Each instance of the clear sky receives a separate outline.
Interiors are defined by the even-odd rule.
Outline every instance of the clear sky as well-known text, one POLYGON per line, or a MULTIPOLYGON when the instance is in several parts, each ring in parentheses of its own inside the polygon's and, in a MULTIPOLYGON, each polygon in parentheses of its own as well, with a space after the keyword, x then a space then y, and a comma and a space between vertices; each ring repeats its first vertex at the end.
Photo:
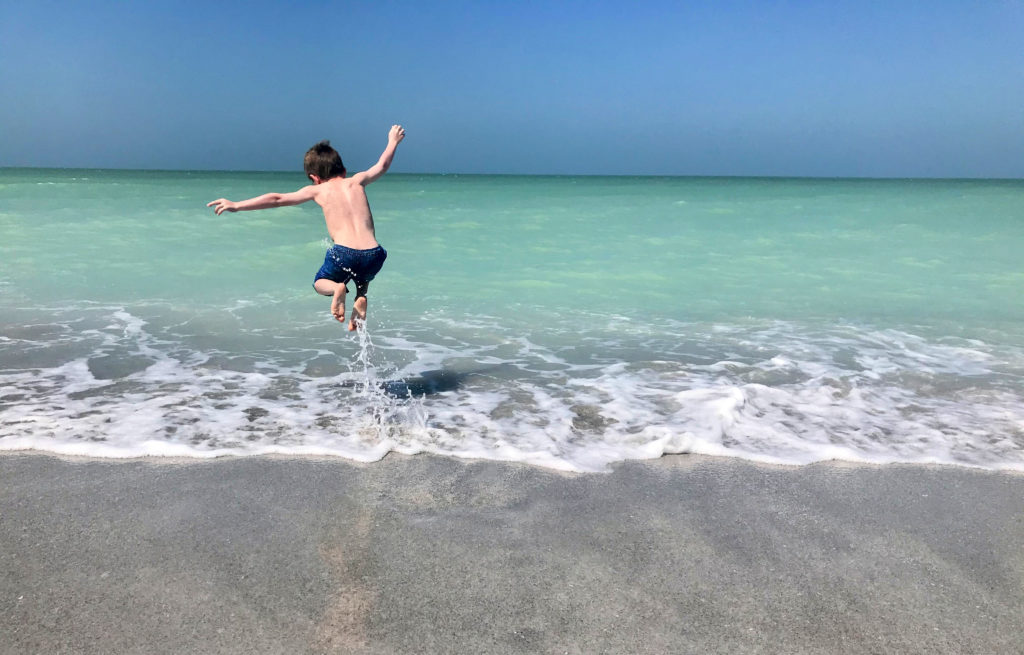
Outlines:
POLYGON ((1024 177, 1024 4, 1021 0, 745 2, 267 2, 64 2, 0 0, 0 166, 300 170, 302 154, 315 140, 330 138, 352 170, 374 162, 393 122, 409 130, 392 170, 410 172, 721 175, 1024 177))

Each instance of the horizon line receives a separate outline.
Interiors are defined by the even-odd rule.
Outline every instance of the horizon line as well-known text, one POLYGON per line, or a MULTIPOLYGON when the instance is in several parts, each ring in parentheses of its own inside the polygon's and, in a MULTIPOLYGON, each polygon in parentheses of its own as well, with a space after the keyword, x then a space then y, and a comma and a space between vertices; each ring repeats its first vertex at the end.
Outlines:
MULTIPOLYGON (((673 174, 651 173, 540 173, 422 172, 392 171, 389 175, 504 177, 582 177, 633 178, 688 178, 711 179, 778 179, 896 181, 904 180, 939 181, 1024 181, 1024 177, 944 176, 910 176, 832 175, 754 174, 673 174)), ((0 170, 97 171, 172 173, 241 173, 264 174, 302 174, 294 169, 231 169, 90 167, 14 166, 0 165, 0 170)))

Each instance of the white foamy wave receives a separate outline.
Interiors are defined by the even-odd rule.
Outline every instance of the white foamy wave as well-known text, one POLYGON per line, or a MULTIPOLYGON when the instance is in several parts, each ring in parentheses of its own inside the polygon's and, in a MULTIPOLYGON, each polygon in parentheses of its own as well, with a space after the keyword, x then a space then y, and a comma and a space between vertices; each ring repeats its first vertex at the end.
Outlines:
POLYGON ((34 330, 10 330, 0 337, 0 444, 0 450, 33 449, 99 457, 256 455, 266 453, 335 455, 361 461, 375 461, 389 452, 437 454, 525 462, 563 470, 602 471, 612 462, 686 452, 742 457, 767 462, 800 464, 829 459, 875 462, 942 463, 1024 471, 1024 351, 965 339, 928 339, 905 332, 848 326, 647 324, 585 317, 552 322, 531 334, 488 317, 428 319, 414 328, 361 331, 338 347, 223 351, 169 327, 157 328, 127 309, 95 307, 72 328, 67 318, 34 330))

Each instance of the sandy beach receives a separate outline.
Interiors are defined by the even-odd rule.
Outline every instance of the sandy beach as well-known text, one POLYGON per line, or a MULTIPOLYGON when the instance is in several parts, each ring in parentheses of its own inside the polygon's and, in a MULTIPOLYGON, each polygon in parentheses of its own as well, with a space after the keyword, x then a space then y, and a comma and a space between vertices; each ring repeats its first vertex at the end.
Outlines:
POLYGON ((207 461, 132 460, 76 460, 37 454, 0 456, 0 651, 7 653, 749 653, 1021 653, 1024 645, 1024 476, 951 467, 819 465, 792 468, 761 466, 738 460, 679 456, 620 465, 610 474, 566 475, 527 466, 423 456, 393 457, 367 466, 332 459, 244 458, 207 461))

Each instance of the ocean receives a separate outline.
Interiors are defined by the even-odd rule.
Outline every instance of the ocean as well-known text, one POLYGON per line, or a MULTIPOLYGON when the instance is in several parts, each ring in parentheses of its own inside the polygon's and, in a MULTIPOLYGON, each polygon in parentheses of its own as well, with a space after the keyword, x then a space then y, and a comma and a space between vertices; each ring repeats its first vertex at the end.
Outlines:
POLYGON ((517 461, 568 471, 602 471, 621 460, 697 452, 787 465, 829 460, 950 464, 1024 472, 1024 180, 898 180, 417 175, 389 174, 368 189, 379 239, 390 255, 370 290, 367 328, 351 334, 329 316, 330 299, 316 295, 311 284, 329 243, 319 208, 314 205, 215 216, 204 204, 220 196, 236 200, 305 185, 302 173, 0 169, 0 450, 28 449, 97 457, 319 454, 373 462, 392 452, 517 461))

